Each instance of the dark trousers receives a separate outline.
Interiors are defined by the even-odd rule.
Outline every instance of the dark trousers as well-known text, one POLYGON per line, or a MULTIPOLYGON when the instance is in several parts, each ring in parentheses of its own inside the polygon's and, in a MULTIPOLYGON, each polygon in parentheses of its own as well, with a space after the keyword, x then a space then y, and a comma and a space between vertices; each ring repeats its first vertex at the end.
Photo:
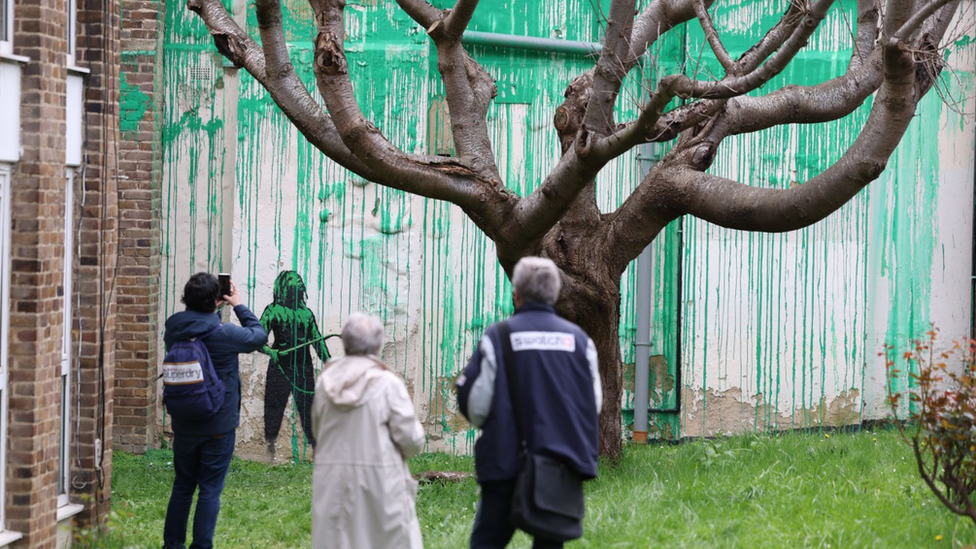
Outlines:
MULTIPOLYGON (((514 534, 515 528, 509 521, 510 508, 514 491, 515 479, 507 481, 490 481, 481 483, 481 499, 478 505, 470 543, 470 549, 502 549, 506 547, 514 534)), ((563 542, 534 539, 532 547, 536 549, 559 549, 564 546, 563 542)))
POLYGON ((303 430, 310 445, 314 448, 316 443, 312 430, 311 419, 311 410, 314 397, 315 375, 310 356, 308 362, 301 362, 285 367, 291 379, 283 373, 279 366, 272 362, 268 368, 266 380, 264 408, 265 430, 265 438, 267 442, 273 442, 279 434, 287 404, 289 394, 293 395, 295 403, 303 430))
POLYGON ((211 436, 183 435, 175 434, 173 444, 175 477, 164 525, 164 549, 185 549, 187 525, 194 492, 200 488, 193 520, 193 539, 190 549, 211 549, 220 505, 220 498, 235 446, 236 433, 232 431, 224 435, 211 436))

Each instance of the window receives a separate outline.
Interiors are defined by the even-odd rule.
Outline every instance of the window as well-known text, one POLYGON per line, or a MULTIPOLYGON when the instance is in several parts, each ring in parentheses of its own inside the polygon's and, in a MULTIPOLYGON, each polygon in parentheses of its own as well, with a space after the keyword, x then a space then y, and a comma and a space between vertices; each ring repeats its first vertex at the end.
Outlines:
POLYGON ((75 66, 76 61, 75 57, 77 37, 77 0, 68 0, 68 8, 66 28, 67 54, 66 64, 69 68, 75 66))
POLYGON ((74 237, 74 192, 75 168, 67 167, 65 180, 64 241, 64 271, 62 283, 63 305, 64 314, 61 365, 61 416, 58 491, 58 507, 68 505, 70 488, 71 406, 71 385, 70 380, 72 357, 72 317, 74 237))
POLYGON ((0 54, 12 55, 13 51, 12 43, 13 35, 13 11, 14 5, 13 0, 0 0, 0 54))
MULTIPOLYGON (((9 288, 10 272, 9 268, 10 226, 10 165, 0 164, 0 479, 6 479, 6 458, 7 422, 8 412, 7 408, 8 394, 7 390, 8 366, 9 288)), ((0 482, 0 532, 5 531, 5 515, 4 511, 5 493, 5 482, 0 482)))

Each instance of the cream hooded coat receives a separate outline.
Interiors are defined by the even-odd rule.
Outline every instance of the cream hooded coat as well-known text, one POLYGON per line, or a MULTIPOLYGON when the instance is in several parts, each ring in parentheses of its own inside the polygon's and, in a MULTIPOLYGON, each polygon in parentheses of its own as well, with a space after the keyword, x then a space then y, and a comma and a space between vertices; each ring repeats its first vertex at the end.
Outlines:
POLYGON ((329 363, 317 380, 312 420, 317 446, 314 454, 312 532, 314 549, 421 549, 422 541, 415 506, 417 484, 408 471, 406 460, 421 451, 425 438, 404 383, 400 378, 369 357, 348 356, 329 363))

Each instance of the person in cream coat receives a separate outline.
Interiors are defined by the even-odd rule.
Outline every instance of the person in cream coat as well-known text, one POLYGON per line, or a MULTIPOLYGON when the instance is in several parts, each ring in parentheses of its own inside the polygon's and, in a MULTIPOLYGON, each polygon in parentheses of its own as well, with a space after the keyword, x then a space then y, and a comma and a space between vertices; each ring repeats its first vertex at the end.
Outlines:
POLYGON ((350 316, 341 333, 346 356, 329 362, 317 379, 312 420, 317 446, 314 454, 312 532, 314 549, 422 549, 422 541, 415 506, 417 484, 408 471, 407 459, 419 453, 425 442, 424 431, 417 417, 403 380, 376 358, 383 344, 383 325, 377 317, 357 313, 350 316))

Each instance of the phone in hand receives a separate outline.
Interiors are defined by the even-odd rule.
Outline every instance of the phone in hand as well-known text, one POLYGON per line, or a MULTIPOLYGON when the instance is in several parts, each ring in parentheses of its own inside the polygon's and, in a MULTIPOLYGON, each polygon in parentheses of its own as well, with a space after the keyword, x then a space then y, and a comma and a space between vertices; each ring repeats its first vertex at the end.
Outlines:
POLYGON ((227 295, 231 295, 231 278, 229 273, 220 273, 218 276, 220 299, 227 295))

